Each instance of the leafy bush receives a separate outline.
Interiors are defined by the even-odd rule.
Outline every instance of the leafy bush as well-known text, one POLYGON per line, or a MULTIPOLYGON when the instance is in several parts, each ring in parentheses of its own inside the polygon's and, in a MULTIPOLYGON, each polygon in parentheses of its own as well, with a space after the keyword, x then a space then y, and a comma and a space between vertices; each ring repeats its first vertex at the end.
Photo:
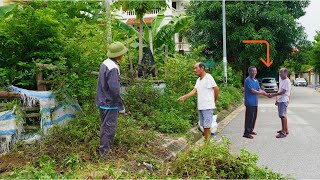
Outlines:
POLYGON ((157 129, 161 132, 166 133, 178 133, 185 132, 191 128, 191 126, 190 121, 189 121, 186 119, 184 119, 180 112, 176 110, 166 111, 162 111, 158 110, 153 120, 156 128, 157 129))
POLYGON ((194 74, 193 69, 194 65, 196 62, 196 60, 184 59, 187 58, 180 55, 175 55, 177 56, 173 58, 169 58, 167 63, 166 63, 165 67, 167 71, 167 77, 165 77, 166 85, 166 90, 173 94, 174 95, 182 95, 192 90, 194 87, 196 80, 198 77, 194 74))
POLYGON ((0 19, 0 63, 3 68, 0 73, 5 75, 5 86, 12 84, 28 87, 34 87, 35 83, 35 79, 34 62, 53 62, 59 59, 63 50, 63 29, 62 25, 56 18, 58 15, 56 11, 48 8, 42 9, 35 9, 32 7, 27 5, 22 8, 18 8, 14 9, 11 18, 0 19))
POLYGON ((217 111, 221 111, 223 109, 227 109, 232 105, 241 101, 243 97, 243 96, 240 89, 230 86, 226 86, 228 87, 221 87, 220 90, 219 99, 216 106, 217 107, 217 111))
MULTIPOLYGON (((169 60, 166 64, 167 71, 166 84, 166 89, 162 92, 153 88, 150 83, 138 84, 129 87, 124 99, 127 109, 132 116, 140 123, 142 127, 149 128, 153 128, 161 132, 168 133, 177 133, 184 132, 193 125, 194 125, 198 122, 198 118, 196 96, 186 100, 182 103, 176 99, 187 93, 193 89, 197 78, 192 69, 196 61, 187 60, 182 56, 178 55, 174 58, 169 58, 169 60)), ((240 102, 242 98, 242 95, 239 89, 231 86, 226 87, 220 86, 220 95, 217 104, 217 111, 220 111, 224 109, 228 109, 232 104, 240 102)), ((217 75, 219 84, 221 75, 217 75)))
MULTIPOLYGON (((242 87, 242 76, 241 72, 235 72, 231 66, 228 66, 227 69, 227 81, 228 85, 230 85, 238 88, 242 87)), ((224 77, 223 64, 221 63, 212 71, 212 75, 218 85, 221 86, 224 84, 224 77)))
MULTIPOLYGON (((94 99, 97 81, 97 77, 90 74, 93 71, 98 71, 100 63, 104 61, 107 57, 106 49, 107 43, 105 40, 107 35, 106 28, 100 26, 101 22, 105 23, 105 15, 98 13, 102 7, 96 2, 65 2, 51 1, 47 2, 31 1, 23 4, 23 8, 17 8, 12 11, 12 17, 0 19, 0 62, 1 66, 0 71, 0 86, 5 87, 9 85, 14 85, 32 90, 36 88, 36 72, 41 70, 35 68, 35 63, 45 63, 57 66, 44 71, 43 79, 53 81, 52 90, 57 91, 62 94, 68 94, 78 99, 80 104, 95 100, 94 99), (90 12, 93 13, 92 19, 80 13, 80 11, 90 12)), ((114 41, 123 41, 124 37, 117 28, 113 28, 112 32, 114 41)))
POLYGON ((135 117, 138 117, 140 113, 143 116, 149 116, 154 114, 155 107, 158 103, 158 100, 160 96, 160 92, 149 84, 137 84, 129 87, 124 97, 124 101, 126 109, 135 117))
POLYGON ((191 127, 190 113, 185 113, 191 110, 180 111, 183 107, 179 101, 177 101, 177 97, 171 95, 167 95, 162 93, 158 90, 153 88, 150 84, 147 83, 143 84, 137 84, 129 87, 124 97, 125 106, 127 111, 139 122, 142 127, 155 129, 161 132, 166 133, 177 133, 184 132, 191 127))
POLYGON ((226 138, 222 138, 223 141, 220 143, 215 142, 213 143, 208 143, 201 147, 194 149, 181 153, 175 161, 165 167, 164 168, 162 173, 167 172, 166 175, 167 177, 195 179, 275 179, 284 178, 281 174, 275 173, 270 170, 266 168, 261 168, 256 165, 258 158, 257 154, 252 154, 244 149, 241 152, 240 156, 233 155, 228 147, 230 145, 230 141, 226 138))

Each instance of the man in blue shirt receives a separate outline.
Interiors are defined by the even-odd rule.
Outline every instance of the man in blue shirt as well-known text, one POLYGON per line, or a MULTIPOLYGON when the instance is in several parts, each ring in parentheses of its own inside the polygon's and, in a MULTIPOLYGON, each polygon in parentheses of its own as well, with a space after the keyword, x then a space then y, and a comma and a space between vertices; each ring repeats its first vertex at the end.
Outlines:
POLYGON ((257 71, 256 67, 252 66, 251 65, 248 69, 249 76, 246 78, 244 86, 245 96, 244 95, 246 109, 245 116, 245 129, 243 137, 251 139, 253 139, 253 135, 257 135, 257 133, 253 131, 255 124, 257 116, 258 98, 258 94, 267 95, 266 91, 261 90, 258 82, 256 78, 255 77, 257 73, 257 71))

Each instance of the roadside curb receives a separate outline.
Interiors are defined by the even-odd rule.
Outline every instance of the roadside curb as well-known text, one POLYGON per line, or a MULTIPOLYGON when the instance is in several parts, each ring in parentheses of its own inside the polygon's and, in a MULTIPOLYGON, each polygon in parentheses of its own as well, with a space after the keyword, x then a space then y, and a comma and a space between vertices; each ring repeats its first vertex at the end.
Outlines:
POLYGON ((223 130, 238 114, 245 109, 245 107, 243 104, 241 105, 228 115, 228 116, 218 123, 218 128, 216 132, 216 134, 217 134, 223 130))

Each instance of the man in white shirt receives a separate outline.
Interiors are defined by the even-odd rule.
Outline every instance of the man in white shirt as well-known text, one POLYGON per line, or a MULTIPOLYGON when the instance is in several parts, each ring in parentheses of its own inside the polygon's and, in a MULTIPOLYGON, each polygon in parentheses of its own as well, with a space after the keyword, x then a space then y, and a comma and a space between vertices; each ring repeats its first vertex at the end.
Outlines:
POLYGON ((279 72, 279 75, 281 79, 279 85, 279 89, 277 93, 271 94, 268 95, 269 98, 276 96, 277 96, 277 98, 275 104, 276 105, 278 106, 278 111, 280 119, 281 117, 282 129, 278 131, 276 132, 279 133, 276 137, 277 138, 283 138, 287 136, 289 134, 287 120, 287 108, 288 106, 291 93, 291 84, 289 78, 287 77, 288 73, 288 70, 285 68, 281 68, 279 72))
POLYGON ((193 90, 187 94, 177 99, 181 101, 181 102, 197 93, 198 111, 199 115, 200 125, 204 127, 204 136, 205 140, 208 140, 211 133, 210 129, 212 124, 213 116, 213 112, 215 108, 215 105, 218 99, 219 91, 219 89, 215 81, 212 76, 205 71, 205 64, 201 62, 199 62, 194 65, 194 70, 195 74, 199 77, 196 82, 195 86, 193 90))

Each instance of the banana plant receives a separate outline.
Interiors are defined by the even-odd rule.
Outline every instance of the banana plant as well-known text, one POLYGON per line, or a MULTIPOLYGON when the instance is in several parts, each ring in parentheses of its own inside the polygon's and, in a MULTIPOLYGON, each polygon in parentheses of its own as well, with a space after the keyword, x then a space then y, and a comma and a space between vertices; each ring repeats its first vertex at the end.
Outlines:
POLYGON ((10 11, 11 11, 18 5, 16 4, 7 4, 9 5, 0 6, 0 18, 3 18, 7 16, 5 15, 8 15, 10 11))
POLYGON ((166 0, 149 1, 145 0, 127 1, 129 0, 118 0, 113 4, 115 8, 116 8, 120 10, 121 8, 123 11, 127 11, 134 10, 136 13, 136 19, 140 19, 139 30, 139 64, 141 63, 143 50, 143 16, 147 13, 152 11, 155 7, 160 8, 164 8, 164 9, 168 7, 167 3, 166 5, 166 0))
MULTIPOLYGON (((163 47, 161 46, 167 45, 174 44, 173 36, 177 33, 186 28, 191 21, 193 21, 193 17, 192 16, 188 16, 182 15, 174 17, 173 18, 169 23, 162 26, 161 25, 162 22, 164 18, 164 14, 160 14, 158 20, 158 17, 153 21, 151 26, 152 32, 152 39, 153 49, 157 49, 163 47)), ((149 43, 149 38, 145 40, 149 43)))
MULTIPOLYGON (((173 38, 174 34, 179 32, 183 29, 187 27, 190 22, 193 21, 193 17, 189 16, 182 15, 174 17, 168 24, 163 25, 163 21, 165 17, 164 15, 164 11, 161 11, 157 16, 152 22, 151 25, 151 29, 150 29, 148 25, 143 21, 143 25, 144 29, 143 39, 144 43, 148 45, 152 50, 161 48, 165 45, 170 45, 174 44, 173 38), (153 47, 150 47, 151 41, 150 43, 150 39, 152 41, 153 47), (149 37, 151 33, 151 37, 152 38, 149 37), (149 32, 151 30, 150 34, 149 32)), ((119 21, 118 24, 118 28, 127 31, 129 36, 138 36, 139 32, 131 26, 119 21)))

